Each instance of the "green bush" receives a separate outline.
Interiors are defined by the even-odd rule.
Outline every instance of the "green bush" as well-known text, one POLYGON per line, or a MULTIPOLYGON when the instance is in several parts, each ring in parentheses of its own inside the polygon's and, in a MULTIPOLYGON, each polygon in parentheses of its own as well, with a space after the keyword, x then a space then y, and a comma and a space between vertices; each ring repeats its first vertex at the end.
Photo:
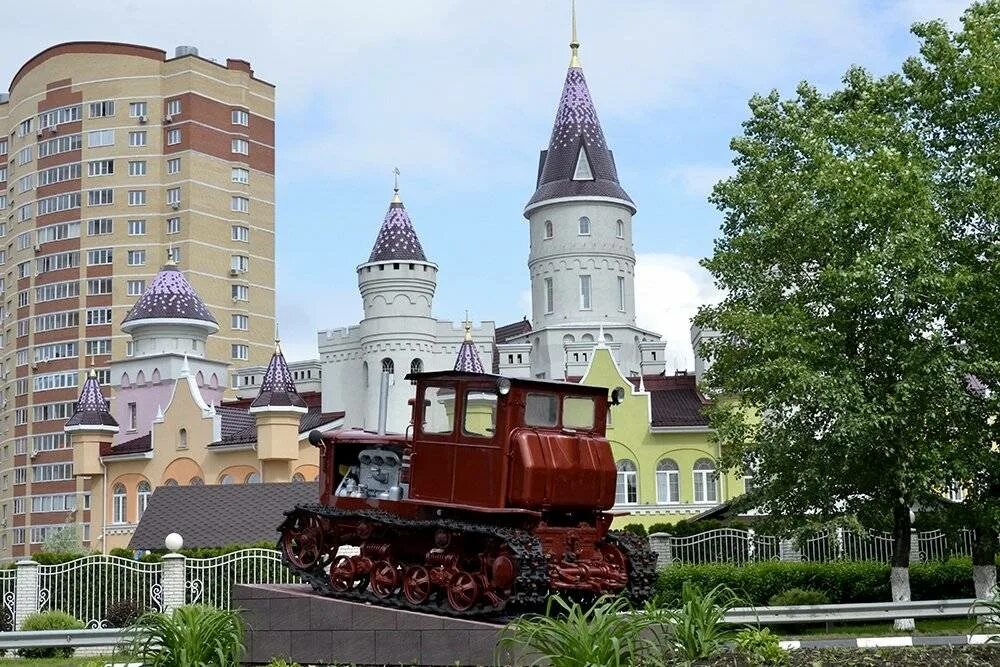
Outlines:
POLYGON ((244 626, 239 611, 216 609, 195 604, 175 609, 171 614, 155 613, 144 614, 132 627, 137 631, 136 638, 128 651, 149 667, 185 667, 196 665, 216 665, 226 667, 238 665, 243 653, 243 638, 244 626))
POLYGON ((134 559, 135 552, 130 549, 120 547, 116 547, 109 551, 109 555, 127 559, 131 560, 134 559))
POLYGON ((673 524, 665 523, 654 523, 649 526, 647 530, 648 534, 652 535, 656 533, 666 533, 673 534, 674 526, 673 524))
MULTIPOLYGON (((54 630, 66 630, 83 629, 85 624, 71 615, 61 611, 54 610, 32 614, 25 618, 21 629, 27 631, 54 630)), ((26 648, 17 650, 19 655, 26 658, 64 658, 72 656, 74 652, 73 647, 47 647, 45 648, 26 648)))
POLYGON ((815 605, 821 605, 831 603, 829 597, 825 592, 812 589, 792 588, 773 596, 768 600, 768 604, 772 606, 792 606, 815 605))
MULTIPOLYGON (((792 588, 812 589, 825 593, 833 603, 878 602, 891 600, 888 563, 837 561, 826 563, 796 562, 764 562, 742 565, 720 564, 692 565, 674 565, 661 570, 656 590, 666 605, 679 602, 684 582, 689 581, 707 591, 721 584, 729 587, 755 606, 766 605, 772 597, 792 588)), ((948 561, 913 564, 910 568, 911 595, 914 600, 969 598, 974 596, 970 559, 953 559, 948 561)))
POLYGON ((130 599, 122 599, 109 604, 105 612, 105 617, 108 623, 111 627, 122 628, 130 627, 144 612, 143 607, 135 601, 130 599))
POLYGON ((772 634, 769 628, 757 628, 747 627, 737 634, 735 640, 735 652, 746 660, 751 666, 776 666, 787 665, 789 658, 788 653, 780 645, 780 641, 777 635, 772 634))
POLYGON ((644 537, 647 536, 647 532, 645 526, 641 524, 635 523, 630 523, 622 527, 622 531, 644 537))
POLYGON ((294 662, 290 662, 283 658, 273 658, 267 665, 266 667, 301 667, 298 663, 294 662))

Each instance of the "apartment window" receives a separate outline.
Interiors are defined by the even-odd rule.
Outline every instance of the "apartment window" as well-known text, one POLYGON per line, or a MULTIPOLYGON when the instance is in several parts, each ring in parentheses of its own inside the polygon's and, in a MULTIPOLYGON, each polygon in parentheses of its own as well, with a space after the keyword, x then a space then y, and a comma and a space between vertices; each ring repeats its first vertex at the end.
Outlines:
POLYGON ((146 190, 132 190, 128 192, 128 204, 132 206, 146 205, 146 190))
POLYGON ((580 300, 580 310, 591 310, 591 275, 580 275, 579 278, 580 300))
POLYGON ((76 192, 53 196, 38 200, 37 204, 38 208, 38 215, 42 215, 65 210, 80 208, 81 198, 80 193, 76 192))
POLYGON ((248 169, 240 167, 232 167, 231 176, 233 182, 244 184, 248 184, 250 173, 248 169))
MULTIPOLYGON (((27 408, 17 408, 15 411, 15 425, 24 425, 28 423, 28 412, 27 408)), ((238 346, 233 346, 234 350, 238 346)))
POLYGON ((91 309, 87 309, 87 317, 86 324, 89 326, 110 324, 112 321, 112 308, 93 308, 91 309))
POLYGON ((231 285, 232 300, 236 301, 249 301, 249 286, 245 285, 231 285))
POLYGON ((179 99, 173 99, 166 102, 166 114, 173 116, 180 114, 182 109, 182 101, 179 99))
POLYGON ((147 163, 143 160, 138 161, 129 161, 129 168, 128 172, 130 176, 142 176, 147 174, 147 163))
POLYGON ((112 278, 99 278, 97 279, 89 279, 87 282, 87 295, 90 296, 112 294, 112 278))
POLYGON ((102 219, 93 219, 88 221, 88 236, 104 235, 111 234, 113 229, 113 220, 109 218, 104 218, 102 219))
POLYGON ((109 159, 110 160, 98 160, 88 162, 88 177, 110 175, 114 173, 114 161, 109 159))
POLYGON ((22 137, 26 136, 31 133, 32 124, 32 120, 33 119, 29 118, 25 120, 20 122, 17 129, 17 136, 22 137))
POLYGON ((32 247, 33 243, 33 233, 29 231, 19 234, 17 238, 17 246, 18 250, 24 250, 32 247))
POLYGON ((26 378, 16 379, 15 388, 15 396, 20 396, 28 394, 28 379, 26 378))
POLYGON ((167 249, 167 255, 168 259, 176 263, 179 263, 181 259, 181 251, 179 247, 173 247, 167 249))
POLYGON ((79 251, 73 251, 49 255, 36 259, 36 273, 41 274, 46 272, 78 267, 80 263, 80 255, 79 251))
POLYGON ((129 134, 129 147, 141 147, 147 145, 147 131, 131 131, 129 134))
POLYGON ((249 199, 241 196, 233 196, 231 199, 231 210, 236 212, 249 213, 249 199))
POLYGON ((544 285, 545 313, 552 313, 554 308, 554 293, 553 278, 544 278, 544 285))
POLYGON ((27 477, 27 469, 24 467, 16 467, 14 470, 14 484, 25 484, 27 477))
POLYGON ((88 147, 101 147, 114 145, 114 130, 109 129, 107 130, 101 130, 91 131, 86 134, 88 138, 87 143, 88 147))
POLYGON ((181 139, 181 131, 179 128, 169 129, 166 136, 167 140, 167 145, 175 145, 180 143, 181 139))
POLYGON ((141 296, 145 289, 145 280, 127 280, 127 292, 128 296, 141 296))
POLYGON ((56 126, 68 122, 79 121, 82 117, 80 104, 51 110, 41 113, 38 117, 38 125, 39 129, 43 129, 56 126))
POLYGON ((17 337, 27 336, 29 332, 30 321, 25 319, 26 320, 19 320, 17 323, 17 337))
POLYGON ((68 282, 53 283, 36 287, 35 299, 38 303, 62 299, 71 298, 79 296, 79 283, 75 281, 66 281, 68 282))
POLYGON ((127 260, 128 266, 138 266, 145 265, 146 261, 146 250, 128 250, 127 260))
POLYGON ((249 268, 249 257, 240 255, 231 255, 231 269, 241 272, 246 272, 249 268))
POLYGON ((167 203, 170 205, 179 204, 181 200, 181 189, 177 187, 167 189, 167 203))
POLYGON ((23 262, 18 265, 18 278, 21 279, 25 278, 30 277, 31 273, 31 262, 23 262))
POLYGON ((147 116, 147 102, 133 102, 129 104, 129 117, 136 118, 147 116))
POLYGON ((110 100, 90 103, 90 118, 110 117, 115 115, 115 102, 110 100))
POLYGON ((15 366, 27 365, 28 361, 28 349, 22 349, 18 350, 17 349, 15 366))
POLYGON ((5 137, 5 139, 0 139, 0 155, 6 155, 8 152, 8 141, 5 137))
POLYGON ((232 241, 249 242, 249 227, 238 225, 232 225, 232 241))
POLYGON ((75 310, 35 316, 34 323, 36 333, 60 329, 77 327, 79 324, 79 311, 75 310))
POLYGON ((249 113, 247 110, 239 109, 233 109, 232 112, 232 124, 246 126, 248 126, 249 122, 249 113))
POLYGON ((249 354, 249 350, 248 345, 242 344, 233 344, 231 347, 231 358, 238 360, 248 360, 249 354))
POLYGON ((68 419, 74 412, 74 402, 70 402, 50 403, 37 405, 33 406, 32 411, 33 421, 38 422, 42 421, 61 420, 68 419))
POLYGON ((90 190, 88 192, 88 205, 91 206, 108 205, 113 204, 114 199, 113 190, 109 188, 104 189, 90 190))
POLYGON ((249 316, 244 314, 233 314, 231 317, 231 328, 234 330, 247 331, 249 326, 249 316))
MULTIPOLYGON (((43 170, 38 173, 38 185, 42 186, 80 178, 81 174, 81 166, 79 162, 67 165, 63 165, 43 170)), ((1 208, 5 208, 5 201, 4 204, 1 208)))
POLYGON ((110 248, 89 249, 87 257, 88 266, 113 264, 113 250, 110 248))
POLYGON ((33 159, 33 146, 27 146, 18 151, 15 157, 15 163, 17 166, 21 166, 29 162, 33 159))
POLYGON ((249 151, 249 143, 247 139, 235 138, 231 142, 231 153, 237 154, 248 155, 249 151))
POLYGON ((72 222, 49 225, 42 227, 37 230, 37 244, 66 239, 79 238, 80 234, 80 222, 72 222))
POLYGON ((6 181, 7 179, 7 168, 7 166, 0 167, 0 181, 6 181))
POLYGON ((172 158, 167 160, 167 174, 175 174, 180 172, 181 164, 181 158, 172 158))
POLYGON ((146 235, 146 220, 128 220, 128 234, 131 236, 146 235))
POLYGON ((118 483, 113 488, 113 514, 112 523, 117 524, 122 524, 126 523, 126 508, 127 496, 124 484, 118 483))
POLYGON ((82 134, 74 134, 54 138, 38 143, 38 154, 39 158, 81 149, 82 143, 82 134))
POLYGON ((54 359, 63 359, 76 357, 78 352, 78 344, 75 342, 56 343, 38 346, 34 347, 34 362, 46 361, 54 359))
MULTIPOLYGON (((32 378, 33 384, 33 391, 37 392, 55 389, 69 388, 76 387, 78 379, 76 370, 71 372, 55 373, 43 375, 37 375, 32 378)), ((78 315, 75 311, 72 315, 78 315)))
POLYGON ((32 218, 33 212, 33 208, 32 204, 27 204, 18 208, 16 218, 18 222, 23 222, 32 218))
POLYGON ((28 306, 30 302, 29 299, 30 293, 26 290, 18 293, 18 306, 19 308, 28 306))
POLYGON ((111 343, 110 339, 93 339, 86 342, 86 350, 87 356, 97 356, 110 354, 111 350, 111 343))
POLYGON ((626 309, 626 298, 625 279, 622 275, 617 278, 618 287, 618 291, 619 305, 618 307, 619 311, 624 312, 626 309))
POLYGON ((17 180, 16 186, 18 194, 22 194, 34 188, 35 182, 35 174, 29 174, 17 180))
POLYGON ((180 233, 181 229, 181 221, 179 217, 174 217, 166 219, 166 234, 175 234, 180 233))

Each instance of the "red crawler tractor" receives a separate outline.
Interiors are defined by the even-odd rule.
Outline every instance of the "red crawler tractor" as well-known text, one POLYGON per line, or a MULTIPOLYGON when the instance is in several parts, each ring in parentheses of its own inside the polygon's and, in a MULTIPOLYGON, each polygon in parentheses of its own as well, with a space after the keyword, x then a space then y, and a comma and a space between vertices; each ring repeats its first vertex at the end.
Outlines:
MULTIPOLYGON (((310 442, 321 450, 319 504, 296 506, 280 526, 279 547, 287 564, 318 591, 329 596, 454 615, 499 615, 541 607, 550 592, 587 595, 623 592, 638 603, 652 596, 656 558, 644 541, 633 535, 610 530, 617 472, 605 431, 609 404, 607 389, 582 385, 457 372, 435 372, 406 376, 416 384, 411 437, 352 430, 310 434, 310 442), (357 555, 337 554, 345 544, 359 547, 357 555)), ((612 391, 612 404, 621 395, 612 391)))

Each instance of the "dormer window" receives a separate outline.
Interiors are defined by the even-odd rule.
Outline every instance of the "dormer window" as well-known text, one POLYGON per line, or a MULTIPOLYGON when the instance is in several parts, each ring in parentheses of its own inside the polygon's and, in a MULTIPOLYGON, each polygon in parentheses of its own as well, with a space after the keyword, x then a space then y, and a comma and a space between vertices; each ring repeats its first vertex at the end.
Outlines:
POLYGON ((574 171, 573 180, 594 180, 590 164, 586 154, 585 148, 581 146, 574 171))
POLYGON ((584 216, 579 219, 579 235, 590 235, 591 231, 591 222, 589 218, 584 216))

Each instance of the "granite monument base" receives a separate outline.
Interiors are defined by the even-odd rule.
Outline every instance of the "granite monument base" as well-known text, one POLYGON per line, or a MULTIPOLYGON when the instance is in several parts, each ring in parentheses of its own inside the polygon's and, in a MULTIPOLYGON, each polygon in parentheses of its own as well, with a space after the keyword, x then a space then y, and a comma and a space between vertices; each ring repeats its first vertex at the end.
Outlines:
POLYGON ((337 600, 316 595, 308 585, 235 585, 232 594, 233 608, 241 610, 247 626, 245 638, 245 665, 265 665, 274 658, 285 658, 303 665, 415 665, 428 666, 513 664, 509 650, 497 654, 496 645, 503 631, 502 625, 479 621, 464 620, 337 600))

